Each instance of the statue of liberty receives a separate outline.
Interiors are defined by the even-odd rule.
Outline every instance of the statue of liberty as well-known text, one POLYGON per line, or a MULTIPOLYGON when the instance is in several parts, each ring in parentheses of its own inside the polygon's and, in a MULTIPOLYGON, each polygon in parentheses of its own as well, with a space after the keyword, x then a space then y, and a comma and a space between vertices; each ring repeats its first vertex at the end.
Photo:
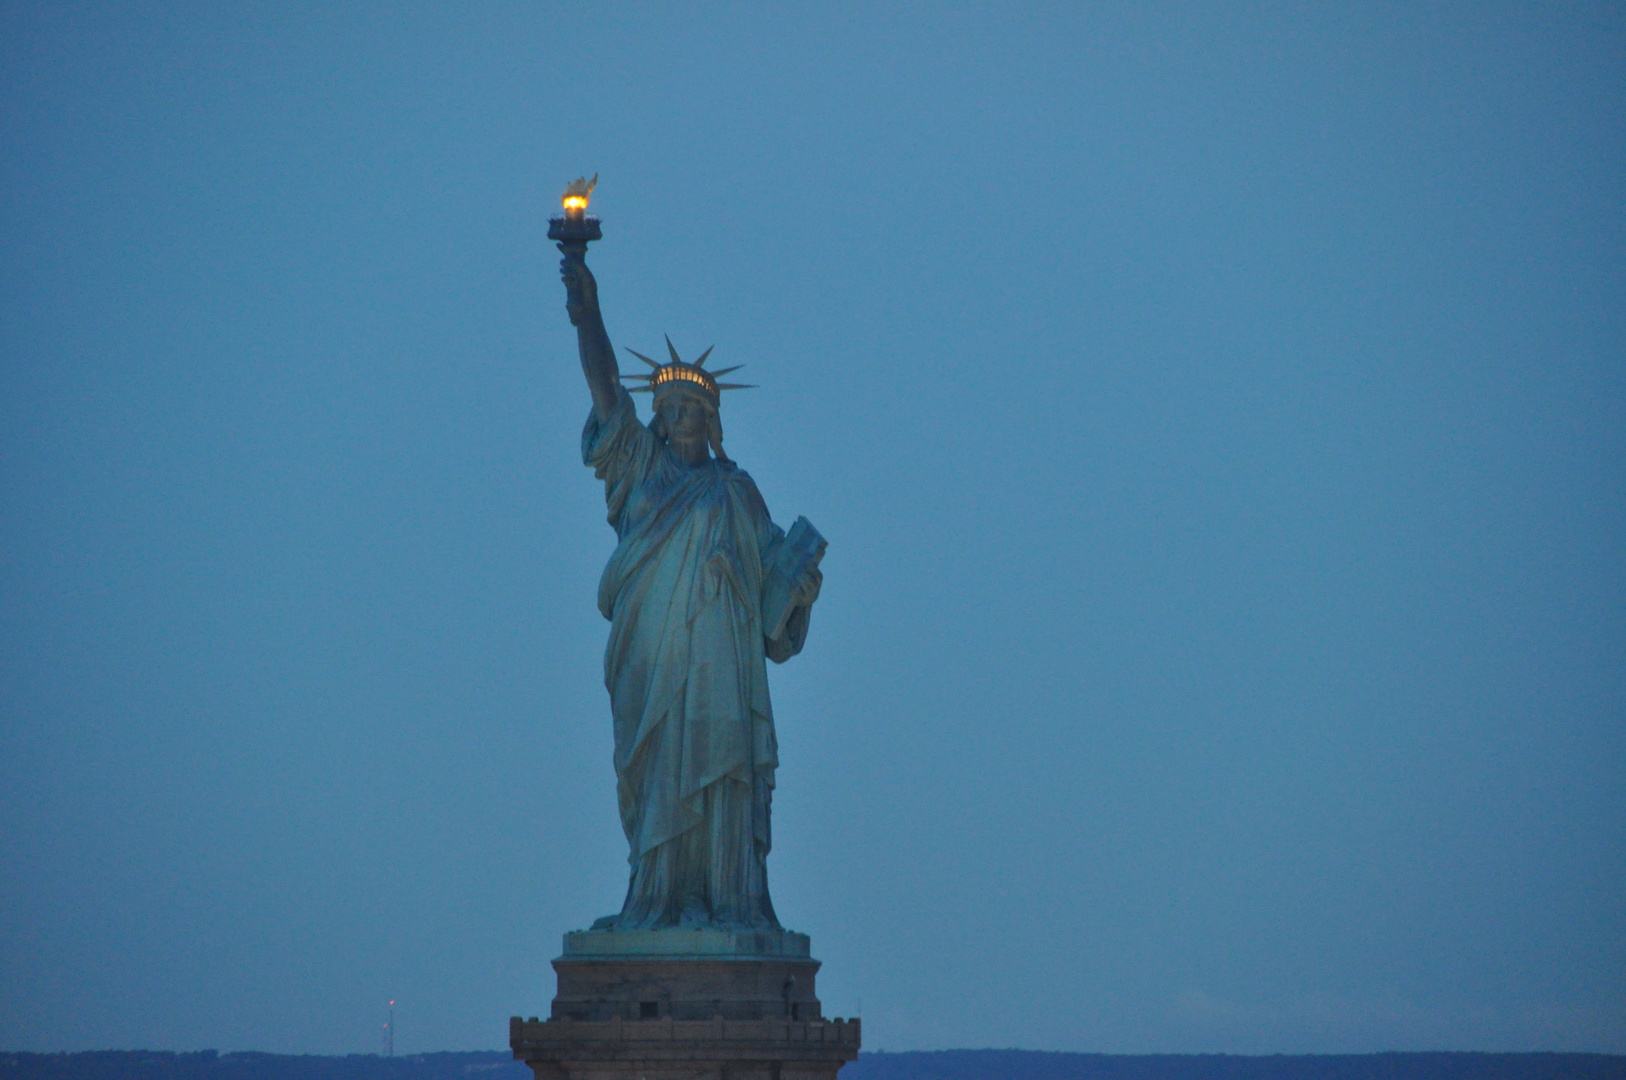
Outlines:
POLYGON ((752 479, 723 454, 720 393, 740 386, 716 381, 735 368, 707 371, 709 349, 691 364, 682 361, 668 339, 669 363, 634 354, 651 369, 636 376, 653 396, 653 416, 647 424, 638 419, 603 324, 595 280, 579 250, 567 250, 560 269, 593 407, 582 433, 583 460, 604 483, 609 521, 619 541, 599 583, 598 608, 611 623, 604 668, 614 721, 614 756, 620 816, 630 848, 630 883, 621 913, 598 920, 593 929, 715 928, 779 929, 765 877, 777 750, 765 661, 783 662, 801 651, 822 579, 817 564, 825 543, 803 518, 787 534, 774 523, 752 479))

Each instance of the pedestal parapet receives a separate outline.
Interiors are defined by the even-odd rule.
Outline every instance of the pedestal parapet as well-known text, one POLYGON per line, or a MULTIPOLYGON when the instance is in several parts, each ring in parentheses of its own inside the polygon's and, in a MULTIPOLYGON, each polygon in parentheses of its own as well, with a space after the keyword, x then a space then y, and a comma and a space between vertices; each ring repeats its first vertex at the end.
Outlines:
POLYGON ((833 1080, 843 1064, 856 1058, 860 1042, 859 1020, 825 1020, 814 982, 820 963, 811 957, 808 936, 788 931, 649 930, 645 931, 580 931, 564 935, 564 953, 553 962, 559 985, 549 1019, 510 1020, 513 1056, 529 1064, 539 1080, 833 1080))
POLYGON ((603 959, 633 957, 656 957, 706 959, 742 958, 757 959, 772 957, 806 960, 810 958, 810 939, 808 935, 786 930, 751 930, 673 929, 619 931, 615 930, 576 931, 564 934, 562 959, 603 959))

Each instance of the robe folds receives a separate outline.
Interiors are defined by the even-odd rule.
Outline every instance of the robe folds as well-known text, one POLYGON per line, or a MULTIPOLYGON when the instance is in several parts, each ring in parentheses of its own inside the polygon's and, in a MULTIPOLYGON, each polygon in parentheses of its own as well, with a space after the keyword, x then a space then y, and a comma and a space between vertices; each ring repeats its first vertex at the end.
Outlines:
POLYGON ((799 607, 778 640, 764 639, 761 614, 764 569, 785 533, 774 524, 752 479, 730 463, 684 464, 639 420, 626 390, 618 388, 617 404, 608 420, 590 412, 583 434, 583 459, 605 484, 608 518, 619 540, 600 581, 599 609, 612 624, 605 655, 605 683, 611 697, 619 810, 630 849, 631 879, 623 911, 600 924, 623 929, 669 926, 778 927, 766 883, 765 859, 771 846, 770 809, 778 753, 764 660, 783 661, 800 650, 808 629, 808 609, 799 607))

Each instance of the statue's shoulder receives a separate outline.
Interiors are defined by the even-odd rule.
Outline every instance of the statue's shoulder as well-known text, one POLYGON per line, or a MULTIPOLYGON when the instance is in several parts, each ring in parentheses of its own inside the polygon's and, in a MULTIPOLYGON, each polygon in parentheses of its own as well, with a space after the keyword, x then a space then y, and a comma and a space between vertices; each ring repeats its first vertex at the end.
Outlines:
POLYGON ((726 463, 722 462, 715 462, 719 475, 730 488, 754 507, 760 508, 765 515, 766 507, 762 496, 750 474, 731 461, 726 463))
POLYGON ((756 486, 753 479, 748 472, 730 460, 729 462, 714 462, 719 474, 725 481, 756 491, 756 486))

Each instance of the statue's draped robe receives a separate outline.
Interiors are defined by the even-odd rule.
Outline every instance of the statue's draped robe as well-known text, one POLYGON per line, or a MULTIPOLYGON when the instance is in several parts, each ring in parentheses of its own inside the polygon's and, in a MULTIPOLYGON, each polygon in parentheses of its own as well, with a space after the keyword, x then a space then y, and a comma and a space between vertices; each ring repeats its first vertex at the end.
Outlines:
POLYGON ((667 926, 778 927, 766 883, 765 859, 770 847, 770 804, 778 755, 764 657, 782 662, 800 650, 808 626, 808 609, 799 607, 779 639, 765 641, 760 611, 765 564, 782 538, 750 476, 727 462, 684 465, 637 418, 630 397, 620 388, 615 409, 605 422, 590 413, 583 435, 583 458, 605 484, 609 519, 620 541, 601 578, 598 607, 611 623, 604 673, 612 704, 620 815, 630 847, 631 881, 622 913, 610 924, 621 929, 667 926))

